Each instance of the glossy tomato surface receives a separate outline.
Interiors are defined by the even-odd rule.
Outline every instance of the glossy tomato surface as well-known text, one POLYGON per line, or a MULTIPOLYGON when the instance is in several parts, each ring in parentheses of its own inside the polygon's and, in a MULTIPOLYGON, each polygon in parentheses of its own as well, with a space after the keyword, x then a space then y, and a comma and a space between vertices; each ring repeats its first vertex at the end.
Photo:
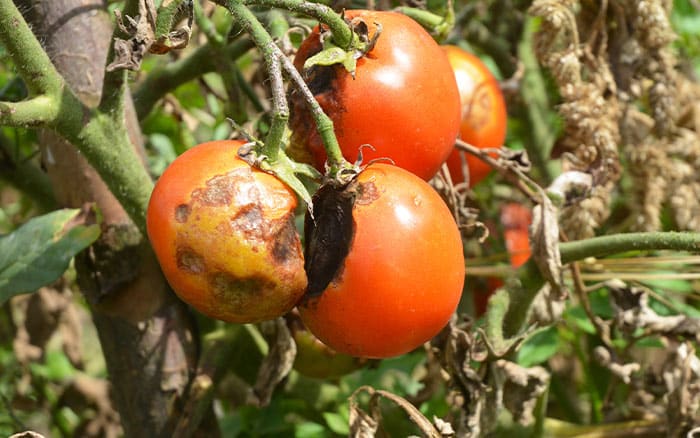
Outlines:
MULTIPOLYGON (((349 10, 344 15, 351 20, 362 20, 368 26, 370 38, 377 32, 377 24, 381 25, 382 30, 374 48, 357 61, 355 78, 341 66, 314 67, 303 73, 307 82, 324 111, 331 117, 343 154, 348 161, 355 162, 361 145, 370 144, 376 149, 363 148, 364 161, 387 156, 398 165, 427 180, 434 176, 453 148, 460 124, 460 108, 459 93, 454 75, 443 50, 423 28, 408 16, 392 12, 349 10)), ((309 150, 317 168, 322 171, 327 156, 306 105, 297 93, 292 93, 292 150, 309 150)), ((295 66, 301 71, 306 60, 321 49, 318 28, 301 45, 295 58, 295 66)))
POLYGON ((156 183, 147 211, 147 231, 158 260, 169 283, 178 296, 205 315, 230 322, 245 323, 275 318, 289 311, 307 288, 300 241, 293 220, 297 200, 288 188, 272 175, 253 169, 237 156, 241 141, 216 141, 198 145, 179 156, 165 171, 156 183))
MULTIPOLYGON (((456 46, 447 45, 443 48, 454 71, 460 95, 462 112, 462 119, 459 136, 462 140, 479 148, 494 148, 501 147, 505 140, 507 124, 507 114, 505 101, 498 82, 483 62, 476 56, 456 46)), ((458 183, 467 180, 462 165, 467 164, 469 171, 469 185, 473 186, 485 178, 491 170, 490 166, 477 158, 463 152, 454 150, 448 160, 448 166, 453 179, 458 183)))
POLYGON ((396 166, 376 162, 361 172, 351 188, 355 197, 352 215, 354 230, 347 256, 330 283, 323 292, 302 301, 299 310, 305 326, 322 341, 336 351, 361 357, 384 358, 407 353, 433 337, 444 327, 455 310, 461 295, 465 273, 461 236, 448 208, 430 185, 413 174, 396 166))

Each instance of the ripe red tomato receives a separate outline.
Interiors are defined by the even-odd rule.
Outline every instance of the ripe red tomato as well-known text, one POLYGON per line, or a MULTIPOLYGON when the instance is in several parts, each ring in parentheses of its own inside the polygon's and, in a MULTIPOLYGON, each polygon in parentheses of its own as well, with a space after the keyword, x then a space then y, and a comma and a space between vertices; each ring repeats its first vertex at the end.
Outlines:
MULTIPOLYGON (((520 204, 513 202, 502 205, 500 215, 500 222, 502 225, 505 244, 509 255, 510 264, 513 268, 517 268, 523 265, 529 259, 531 252, 529 241, 529 227, 532 221, 532 213, 528 208, 520 204)), ((483 291, 477 291, 474 295, 475 312, 477 316, 483 315, 486 310, 489 297, 499 288, 503 286, 503 281, 499 278, 487 278, 487 288, 483 291)))
MULTIPOLYGON (((506 134, 507 116, 505 101, 497 80, 479 58, 456 46, 447 45, 443 48, 454 71, 460 94, 462 109, 462 120, 460 128, 460 138, 468 143, 480 148, 495 148, 503 146, 506 134)), ((491 170, 490 166, 477 158, 454 149, 447 162, 452 178, 457 182, 466 181, 466 176, 463 170, 463 159, 465 159, 469 170, 469 183, 471 187, 486 177, 491 170)))
MULTIPOLYGON (((315 66, 304 72, 305 79, 323 109, 333 121, 336 134, 344 156, 350 162, 356 161, 360 145, 371 144, 377 150, 363 149, 364 161, 387 156, 398 165, 427 180, 435 175, 452 150, 459 129, 460 119, 459 91, 447 58, 441 48, 423 28, 409 17, 395 12, 351 10, 344 13, 346 17, 353 20, 362 19, 368 27, 370 36, 375 34, 379 25, 383 28, 375 46, 357 62, 355 78, 340 65, 327 67, 315 66)), ((290 123, 292 130, 292 150, 309 150, 317 169, 323 170, 326 157, 324 148, 306 104, 297 93, 292 93, 290 123)), ((321 50, 318 27, 301 45, 295 57, 295 66, 301 71, 306 60, 321 50)))
POLYGON ((300 241, 293 222, 297 198, 284 184, 270 174, 254 169, 238 157, 239 141, 216 141, 199 145, 180 155, 165 171, 155 185, 147 211, 147 231, 156 255, 169 283, 178 296, 205 315, 230 322, 245 323, 275 318, 289 311, 303 294, 307 284, 300 241))
POLYGON ((367 167, 341 195, 355 197, 351 212, 354 230, 349 242, 349 252, 327 287, 318 295, 307 295, 299 307, 301 317, 306 327, 323 342, 336 351, 360 357, 383 358, 404 354, 432 338, 444 327, 455 310, 462 292, 465 270, 461 236, 453 217, 441 198, 427 183, 408 171, 388 164, 375 163, 367 167))

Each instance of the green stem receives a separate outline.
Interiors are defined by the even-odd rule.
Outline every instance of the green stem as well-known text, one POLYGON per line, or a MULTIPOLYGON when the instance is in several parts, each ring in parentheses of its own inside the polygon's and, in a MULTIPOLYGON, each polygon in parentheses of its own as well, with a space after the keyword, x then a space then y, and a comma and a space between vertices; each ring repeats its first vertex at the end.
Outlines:
POLYGON ((28 127, 48 124, 54 122, 59 115, 60 110, 56 100, 53 96, 43 95, 38 96, 21 102, 0 102, 0 125, 20 127, 28 127))
POLYGON ((700 233, 694 232, 674 232, 646 232, 617 234, 590 238, 584 240, 560 243, 561 260, 564 264, 585 259, 589 257, 600 257, 612 254, 630 251, 659 250, 669 250, 693 252, 700 252, 700 233))
POLYGON ((55 94, 59 93, 64 84, 60 76, 51 62, 48 56, 29 29, 24 19, 11 0, 0 0, 0 40, 15 62, 15 67, 17 71, 24 80, 31 94, 55 94))
POLYGON ((250 36, 257 48, 261 51, 266 67, 271 86, 272 98, 272 120, 270 129, 261 151, 266 158, 274 162, 277 158, 283 139, 289 117, 289 110, 285 94, 280 61, 284 56, 262 24, 247 6, 238 0, 229 0, 226 6, 233 16, 238 25, 250 36))
POLYGON ((438 39, 441 41, 445 39, 453 27, 455 18, 452 8, 449 8, 446 17, 433 13, 424 9, 402 6, 396 8, 395 11, 406 15, 414 20, 430 32, 438 36, 438 39))
MULTIPOLYGON (((690 232, 650 232, 646 233, 634 233, 618 234, 596 237, 578 241, 559 243, 562 264, 583 260, 589 257, 600 257, 617 253, 632 251, 673 250, 677 251, 700 252, 700 233, 690 232)), ((524 328, 532 302, 540 289, 545 283, 532 257, 526 264, 519 268, 518 273, 521 283, 521 288, 509 292, 511 301, 507 313, 503 319, 504 334, 509 337, 518 333, 524 328)), ((500 313, 493 317, 500 317, 500 313)))
MULTIPOLYGON (((127 89, 127 71, 124 69, 109 70, 105 69, 100 100, 98 107, 99 111, 113 116, 116 123, 123 124, 125 104, 125 97, 127 89)), ((123 8, 123 15, 131 15, 138 11, 138 0, 127 0, 123 8)), ((112 42, 109 47, 105 66, 113 62, 115 54, 114 49, 114 45, 112 42)), ((116 25, 112 35, 111 42, 115 41, 115 38, 127 36, 116 25)))
POLYGON ((333 41, 337 45, 342 48, 350 48, 354 41, 355 35, 343 18, 329 7, 319 3, 310 2, 303 0, 244 0, 245 5, 256 5, 268 8, 279 8, 313 17, 322 23, 326 24, 331 32, 333 41))
MULTIPOLYGON (((31 92, 44 95, 16 104, 3 104, 3 108, 15 108, 22 116, 21 120, 15 111, 14 121, 24 124, 43 126, 54 130, 78 148, 88 161, 97 171, 141 232, 145 234, 145 214, 152 187, 152 182, 130 142, 122 121, 117 121, 113 113, 106 113, 88 108, 77 98, 51 63, 47 55, 18 10, 10 0, 0 0, 0 41, 5 47, 31 92), (31 113, 40 114, 42 110, 32 109, 31 105, 42 104, 47 111, 31 120, 31 113)), ((0 124, 13 121, 13 115, 0 115, 0 124)))

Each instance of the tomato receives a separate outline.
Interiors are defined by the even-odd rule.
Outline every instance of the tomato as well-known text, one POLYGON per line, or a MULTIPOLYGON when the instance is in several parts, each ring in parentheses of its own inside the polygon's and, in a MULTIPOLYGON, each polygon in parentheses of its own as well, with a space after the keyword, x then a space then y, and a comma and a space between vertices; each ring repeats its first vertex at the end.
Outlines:
MULTIPOLYGON (((441 48, 423 28, 409 17, 394 12, 352 10, 344 12, 347 18, 364 21, 368 27, 370 37, 376 33, 378 25, 383 29, 372 50, 358 60, 354 79, 340 64, 328 67, 315 66, 302 73, 324 111, 332 119, 337 137, 344 156, 348 161, 355 162, 361 145, 370 144, 376 149, 363 148, 364 161, 387 156, 398 165, 427 180, 435 175, 452 150, 459 130, 460 118, 459 92, 448 60, 441 48)), ((326 154, 307 106, 298 93, 291 93, 290 125, 292 130, 291 150, 309 150, 317 168, 323 171, 326 154)), ((301 71, 306 60, 321 50, 319 31, 317 27, 302 43, 295 57, 295 66, 301 71)))
POLYGON ((239 141, 216 141, 198 145, 179 156, 165 171, 155 185, 147 210, 147 231, 158 260, 169 283, 179 297, 207 316, 231 322, 244 323, 272 319, 290 311, 303 294, 307 285, 300 240, 293 221, 297 201, 290 189, 273 176, 253 168, 238 157, 239 141))
MULTIPOLYGON (((329 283, 319 291, 312 291, 313 277, 309 272, 309 289, 299 308, 304 325, 323 342, 334 350, 355 356, 374 358, 385 358, 407 353, 435 336, 446 324, 455 310, 462 292, 465 270, 460 232, 447 206, 429 184, 406 170, 388 164, 374 163, 366 168, 350 185, 339 194, 340 199, 352 199, 351 214, 352 235, 347 238, 348 250, 339 268, 335 269, 329 283)), ((322 199, 315 199, 313 223, 320 227, 323 220, 316 207, 324 203, 322 199)), ((308 233, 306 245, 312 244, 316 238, 308 233)), ((307 251, 307 262, 317 260, 314 255, 307 251)))
MULTIPOLYGON (((443 48, 454 71, 460 95, 462 108, 462 119, 459 135, 462 140, 479 148, 497 148, 502 146, 506 137, 507 117, 506 104, 498 82, 482 61, 472 54, 456 46, 447 45, 443 48)), ((461 151, 453 150, 447 162, 452 177, 457 183, 467 180, 463 170, 463 160, 465 160, 469 170, 469 185, 473 186, 485 178, 491 170, 490 166, 477 158, 461 151)))
MULTIPOLYGON (((532 213, 528 208, 520 204, 511 202, 503 205, 500 212, 500 222, 503 228, 503 234, 505 243, 509 256, 510 265, 515 269, 521 266, 530 258, 531 252, 529 241, 529 227, 532 221, 532 213)), ((489 297, 499 288, 503 286, 503 281, 498 278, 488 278, 486 290, 482 291, 477 291, 474 295, 475 314, 479 316, 485 313, 489 297)))

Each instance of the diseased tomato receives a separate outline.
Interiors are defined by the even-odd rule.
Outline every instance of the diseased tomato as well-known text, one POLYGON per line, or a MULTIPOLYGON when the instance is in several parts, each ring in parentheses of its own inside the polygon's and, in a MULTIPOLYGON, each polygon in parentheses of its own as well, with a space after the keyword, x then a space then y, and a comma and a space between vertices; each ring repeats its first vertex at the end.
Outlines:
MULTIPOLYGON (((503 228, 503 234, 505 243, 509 256, 510 265, 514 268, 518 268, 527 262, 531 254, 529 242, 529 227, 532 221, 532 214, 529 208, 517 203, 512 202, 502 205, 500 213, 500 222, 503 228)), ((489 297, 499 288, 503 286, 504 282, 499 278, 487 278, 487 288, 483 291, 477 291, 474 295, 475 312, 478 317, 485 313, 489 297)))
MULTIPOLYGON (((435 175, 452 150, 459 129, 460 119, 459 93, 451 67, 442 49, 422 27, 409 17, 394 12, 378 11, 348 10, 344 15, 355 22, 361 20, 368 26, 370 38, 381 24, 381 33, 373 49, 357 61, 355 78, 341 65, 312 67, 302 74, 323 109, 333 121, 336 134, 344 156, 349 162, 355 162, 361 145, 370 144, 376 149, 363 148, 365 162, 374 158, 389 157, 398 165, 427 180, 435 175)), ((290 122, 292 132, 291 150, 309 150, 317 168, 323 171, 326 154, 306 104, 297 92, 292 92, 290 122)), ((306 60, 321 50, 318 27, 301 45, 295 57, 295 66, 301 71, 306 60)))
MULTIPOLYGON (((503 146, 506 134, 507 116, 505 101, 497 80, 479 58, 457 46, 447 45, 442 46, 454 71, 460 95, 462 108, 462 119, 459 136, 462 140, 479 148, 495 148, 503 146)), ((454 149, 447 161, 452 178, 458 183, 467 180, 462 167, 466 161, 469 171, 469 185, 473 186, 485 178, 491 170, 490 166, 477 158, 454 149)))
POLYGON ((369 166, 342 191, 322 187, 314 198, 314 218, 307 217, 306 249, 305 254, 309 279, 309 289, 299 308, 304 325, 325 344, 337 351, 361 357, 384 358, 407 353, 433 337, 444 327, 455 310, 461 296, 465 272, 464 260, 460 233, 447 206, 430 185, 413 174, 396 166, 376 163, 369 166), (339 258, 339 266, 324 275, 309 269, 336 255, 317 249, 329 240, 329 235, 346 242, 347 256, 339 258), (329 215, 331 224, 324 227, 329 215), (317 283, 318 278, 325 277, 325 281, 317 283))
POLYGON ((244 323, 276 318, 292 309, 305 290, 307 284, 300 241, 293 221, 296 204, 296 197, 285 185, 273 176, 253 168, 238 157, 239 141, 216 141, 198 145, 179 156, 165 171, 155 185, 147 211, 147 231, 158 260, 169 283, 179 297, 207 316, 231 322, 244 323))

